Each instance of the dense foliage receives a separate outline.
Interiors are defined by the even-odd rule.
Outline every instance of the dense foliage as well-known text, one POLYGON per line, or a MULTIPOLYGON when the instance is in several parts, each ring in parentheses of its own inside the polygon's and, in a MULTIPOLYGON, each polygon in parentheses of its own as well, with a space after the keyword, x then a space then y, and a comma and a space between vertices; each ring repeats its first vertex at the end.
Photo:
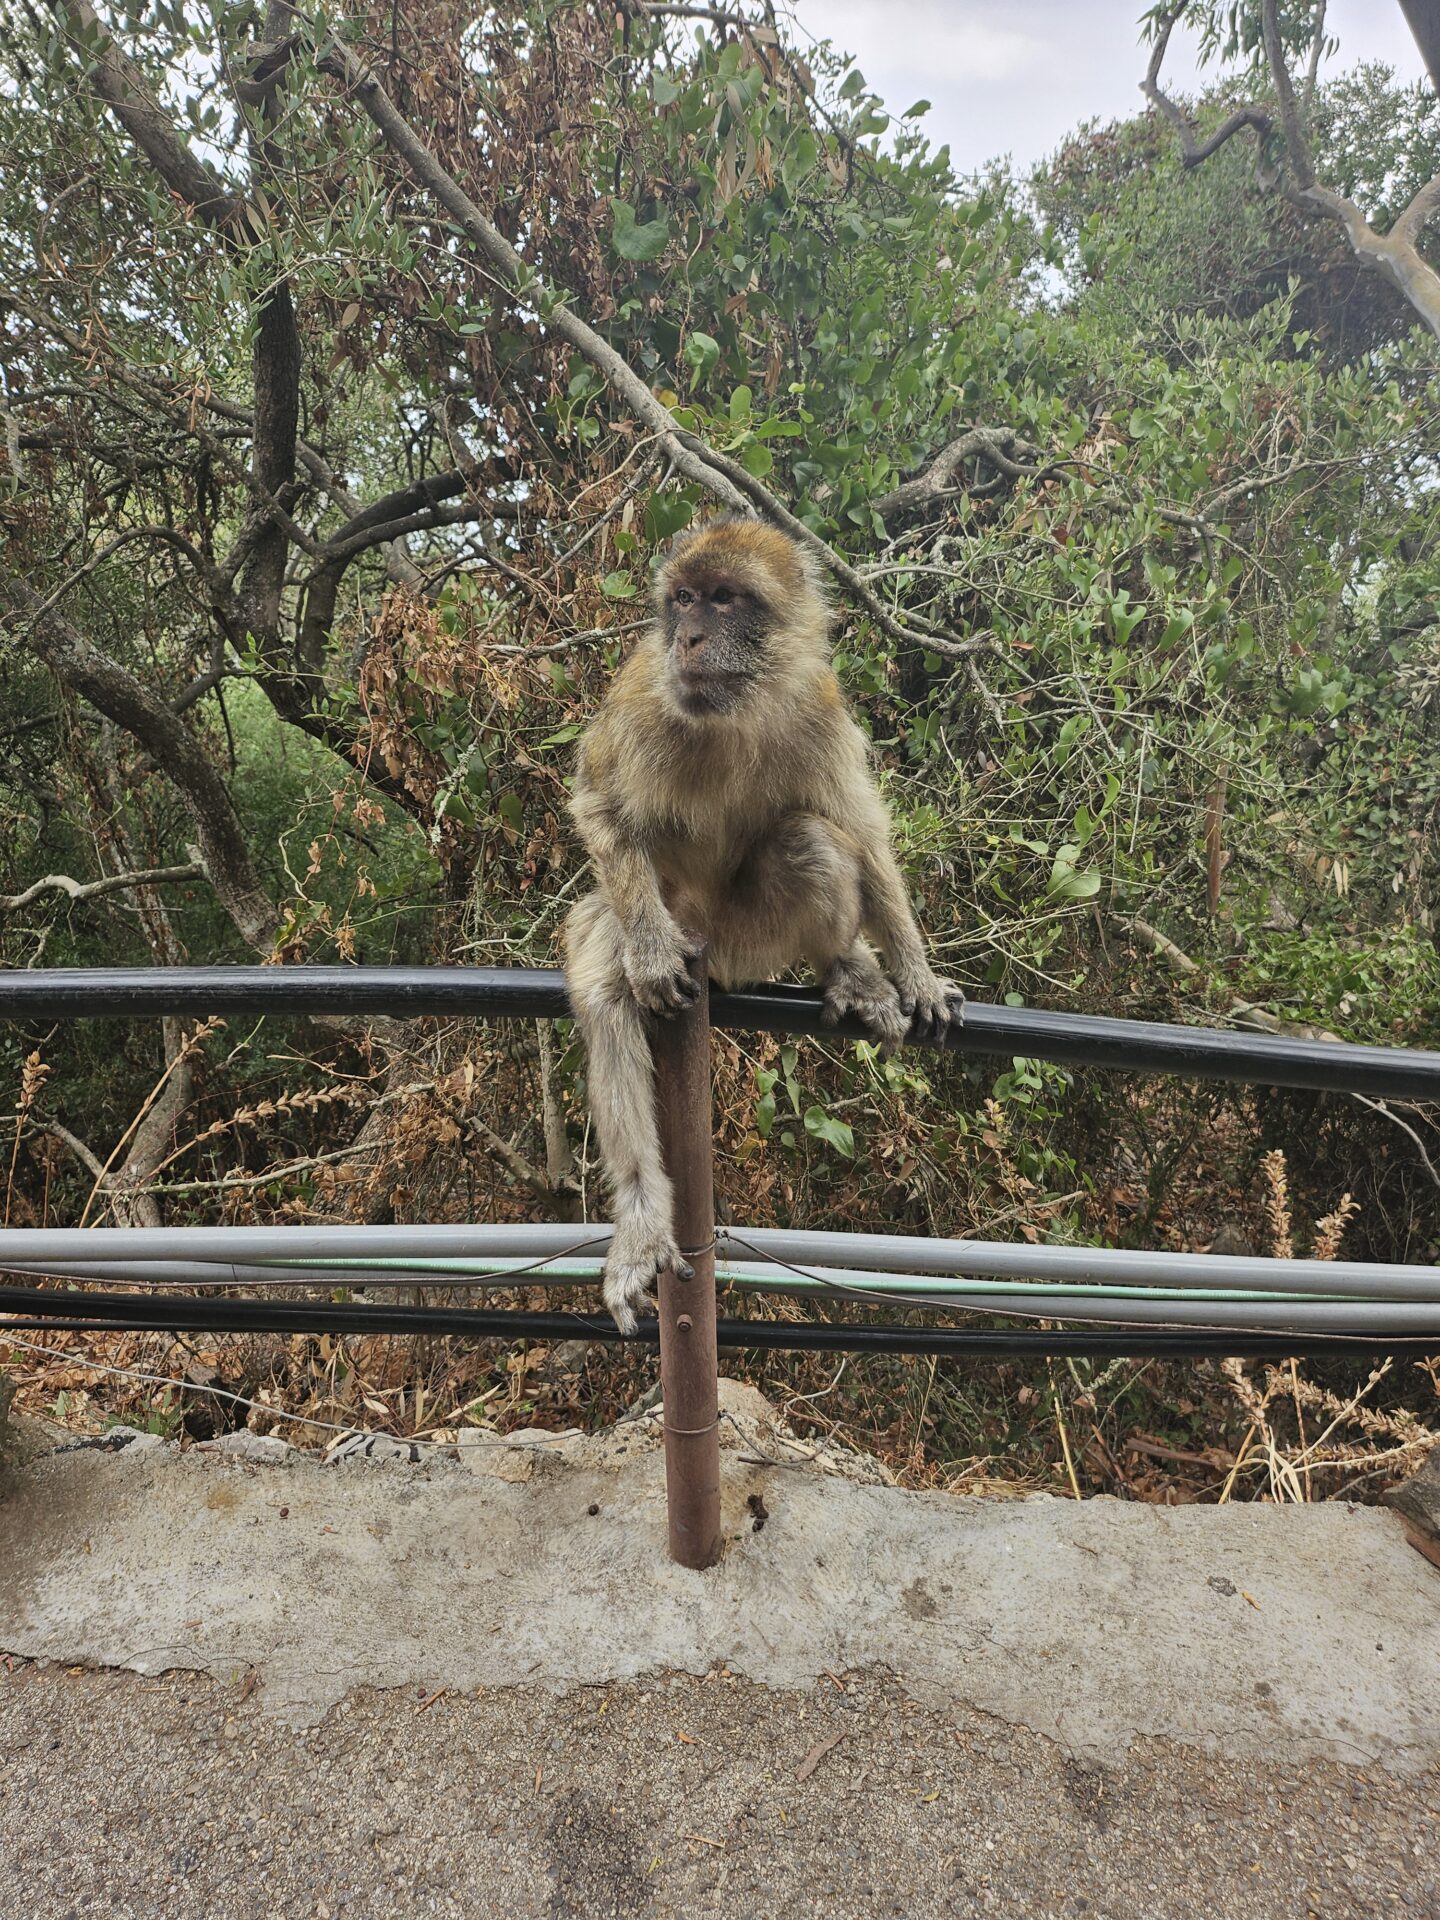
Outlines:
MULTIPOLYGON (((836 560, 837 663, 873 737, 919 907, 945 965, 975 991, 1059 1006, 1309 1025, 1354 1038, 1436 1043, 1440 780, 1436 342, 1389 280, 1359 264, 1340 231, 1275 193, 1237 140, 1188 169, 1162 115, 1080 132, 1032 179, 960 180, 923 134, 925 102, 883 105, 836 52, 802 55, 766 10, 716 23, 548 0, 487 9, 449 0, 340 16, 217 0, 204 7, 52 8, 53 31, 12 28, 0 96, 6 549, 0 577, 0 961, 446 958, 547 964, 579 871, 564 812, 571 742, 644 611, 650 563, 669 536, 725 501, 788 509, 836 560), (354 62, 366 62, 434 165, 519 256, 507 278, 368 109, 354 62), (564 329, 572 313, 617 352, 678 432, 670 437, 564 329), (40 880, 156 872, 169 876, 76 899, 40 880)), ((14 1220, 361 1211, 378 1218, 551 1209, 579 1183, 595 1205, 576 1055, 463 1032, 187 1033, 0 1034, 0 1075, 38 1048, 6 1198, 14 1220)), ((1156 1097, 1017 1060, 1007 1071, 745 1042, 720 1060, 724 1198, 738 1217, 1202 1243, 1248 1204, 1260 1148, 1278 1137, 1318 1214, 1350 1186, 1363 1200, 1354 1246, 1418 1256, 1436 1230, 1424 1115, 1396 1128, 1357 1108, 1156 1097), (1209 1186, 1186 1187, 1174 1147, 1225 1109, 1234 1151, 1209 1186)), ((1440 154, 1436 101, 1368 67, 1322 82, 1307 107, 1313 149, 1383 230, 1440 154)))

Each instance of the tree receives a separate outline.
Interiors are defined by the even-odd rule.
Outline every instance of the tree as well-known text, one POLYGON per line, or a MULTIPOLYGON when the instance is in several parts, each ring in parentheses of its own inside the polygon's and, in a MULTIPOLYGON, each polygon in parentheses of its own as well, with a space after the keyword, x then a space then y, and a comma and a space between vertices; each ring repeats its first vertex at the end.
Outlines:
POLYGON ((1433 334, 1440 336, 1440 276, 1420 248, 1426 228, 1440 210, 1440 172, 1429 175, 1383 229, 1377 229, 1349 195, 1320 179, 1308 129, 1320 61, 1326 48, 1324 0, 1309 10, 1282 8, 1279 0, 1184 0, 1155 7, 1147 16, 1154 44, 1143 90, 1178 134, 1187 168, 1200 165, 1235 136, 1247 130, 1256 139, 1259 176, 1304 211, 1338 223, 1354 255, 1366 267, 1387 277, 1433 334), (1160 87, 1160 77, 1173 28, 1186 17, 1200 25, 1203 50, 1229 57, 1245 53, 1268 74, 1275 107, 1240 104, 1202 140, 1185 113, 1160 87), (1304 78, 1298 94, 1290 61, 1304 56, 1304 78))

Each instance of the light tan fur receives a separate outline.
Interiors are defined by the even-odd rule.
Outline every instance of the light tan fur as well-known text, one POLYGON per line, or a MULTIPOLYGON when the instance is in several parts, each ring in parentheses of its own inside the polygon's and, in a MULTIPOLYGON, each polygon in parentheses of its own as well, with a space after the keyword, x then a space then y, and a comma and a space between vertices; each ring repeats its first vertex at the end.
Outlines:
POLYGON ((711 977, 726 987, 763 981, 803 961, 822 983, 827 1019, 856 1013, 887 1048, 960 1017, 960 990, 931 971, 890 844, 889 819, 870 772, 866 737, 846 709, 828 654, 829 611, 806 554, 784 535, 753 522, 724 520, 681 542, 656 579, 657 620, 619 672, 581 744, 572 808, 599 882, 566 922, 567 984, 587 1049, 591 1110, 612 1191, 614 1234, 606 1271, 605 1299, 622 1331, 629 1331, 659 1272, 684 1264, 672 1234, 670 1188, 661 1163, 645 1018, 683 1008, 693 991, 685 963, 705 943, 711 977), (688 582, 720 580, 765 606, 762 634, 733 709, 695 714, 683 706, 665 616, 669 597, 688 582))

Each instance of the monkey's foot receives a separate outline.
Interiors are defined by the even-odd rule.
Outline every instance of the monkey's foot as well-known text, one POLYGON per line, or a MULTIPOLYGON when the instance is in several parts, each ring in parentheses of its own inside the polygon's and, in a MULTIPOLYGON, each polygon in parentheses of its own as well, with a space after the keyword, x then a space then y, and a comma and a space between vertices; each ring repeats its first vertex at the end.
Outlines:
POLYGON ((704 941, 695 935, 675 927, 670 932, 627 942, 623 955, 624 974, 637 1004, 648 1011, 668 1018, 693 1006, 699 997, 699 987, 689 970, 689 962, 704 950, 704 941))
POLYGON ((927 970, 897 978, 898 1003, 907 1022, 909 1037, 917 1041, 940 1040, 950 1026, 963 1026, 965 998, 960 986, 927 970))
POLYGON ((683 1258, 668 1226, 654 1226, 643 1220, 631 1223, 617 1222, 605 1267, 603 1287, 604 1302, 622 1335, 634 1335, 641 1311, 656 1311, 653 1290, 661 1273, 672 1269, 684 1279, 693 1278, 693 1270, 683 1258))
POLYGON ((851 1013, 863 1023, 888 1056, 904 1042, 909 1024, 896 989, 873 962, 865 963, 847 957, 836 961, 828 971, 822 986, 823 1009, 822 1020, 830 1026, 851 1013))

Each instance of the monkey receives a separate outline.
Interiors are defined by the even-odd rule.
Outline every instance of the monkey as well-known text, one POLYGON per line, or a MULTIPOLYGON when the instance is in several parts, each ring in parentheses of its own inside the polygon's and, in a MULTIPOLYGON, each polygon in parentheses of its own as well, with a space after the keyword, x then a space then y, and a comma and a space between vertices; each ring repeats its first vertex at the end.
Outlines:
POLYGON ((705 950, 711 977, 726 987, 764 982, 803 960, 820 982, 826 1023, 855 1014, 888 1054, 908 1036, 935 1037, 963 1017, 963 993, 931 969, 890 841, 890 819, 869 766, 869 742, 847 707, 829 655, 830 611, 818 567, 804 546, 766 523, 726 515, 680 538, 655 576, 653 622, 616 674, 580 742, 570 808, 598 882, 567 918, 562 935, 568 994, 586 1050, 590 1108, 613 1202, 613 1231, 604 1277, 604 1299, 621 1333, 631 1333, 661 1271, 691 1274, 673 1237, 671 1188, 662 1163, 646 1021, 681 1013, 698 994, 688 963, 705 950))

